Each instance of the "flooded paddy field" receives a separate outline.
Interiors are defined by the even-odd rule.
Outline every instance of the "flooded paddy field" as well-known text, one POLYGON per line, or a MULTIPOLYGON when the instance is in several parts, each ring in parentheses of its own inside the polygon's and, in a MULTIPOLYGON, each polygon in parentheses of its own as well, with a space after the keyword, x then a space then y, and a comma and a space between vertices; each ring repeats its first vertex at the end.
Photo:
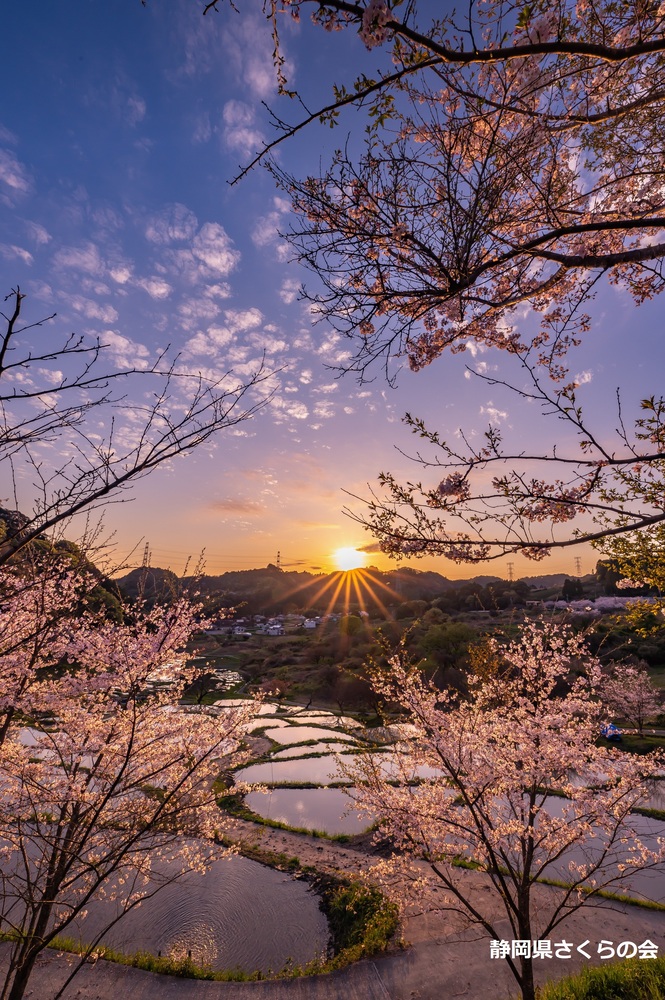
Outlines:
MULTIPOLYGON (((319 898, 304 881, 239 856, 216 861, 206 875, 190 874, 160 890, 157 895, 123 916, 114 927, 103 935, 102 942, 128 954, 141 950, 181 959, 190 955, 195 963, 218 969, 280 971, 290 959, 295 963, 305 963, 325 953, 329 937, 327 920, 319 907, 319 898)), ((92 941, 116 914, 115 903, 108 901, 95 901, 88 906, 88 914, 70 933, 84 941, 92 941)))

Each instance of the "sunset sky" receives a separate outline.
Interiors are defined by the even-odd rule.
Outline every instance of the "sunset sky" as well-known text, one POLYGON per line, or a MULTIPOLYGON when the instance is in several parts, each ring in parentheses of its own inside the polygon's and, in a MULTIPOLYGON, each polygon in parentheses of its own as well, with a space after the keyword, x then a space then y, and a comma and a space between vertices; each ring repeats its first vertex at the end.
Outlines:
MULTIPOLYGON (((27 294, 25 316, 33 320, 57 310, 57 319, 39 335, 53 340, 73 330, 106 343, 115 365, 142 365, 169 343, 189 368, 248 376, 265 353, 272 400, 255 418, 219 435, 214 443, 137 483, 131 504, 109 506, 105 522, 123 552, 149 541, 153 564, 180 570, 186 557, 205 548, 208 572, 264 566, 280 554, 284 568, 331 570, 335 548, 370 545, 373 539, 341 512, 347 504, 362 513, 362 504, 343 493, 366 496, 382 469, 416 480, 427 475, 394 448, 414 453, 418 443, 400 421, 407 410, 450 437, 462 426, 472 435, 497 422, 518 449, 537 447, 558 432, 515 397, 468 375, 466 364, 480 364, 486 373, 508 374, 505 359, 491 352, 444 357, 417 375, 403 369, 391 389, 378 369, 366 385, 333 370, 349 356, 350 346, 323 324, 313 325, 309 307, 297 298, 301 282, 315 289, 315 278, 289 260, 290 248, 277 234, 289 226, 289 202, 260 167, 235 187, 228 183, 271 133, 262 100, 295 121, 297 107, 276 94, 269 32, 257 3, 242 2, 241 13, 202 17, 196 0, 103 0, 70 0, 60 4, 10 4, 3 16, 4 49, 0 80, 0 261, 3 295, 18 283, 27 294)), ((628 416, 640 397, 663 392, 662 302, 646 303, 638 312, 622 289, 603 287, 596 298, 593 329, 572 363, 598 427, 615 427, 614 392, 621 385, 628 416)), ((312 105, 330 98, 332 82, 372 72, 381 56, 347 32, 330 36, 304 22, 299 28, 285 21, 284 36, 290 78, 312 105)), ((316 171, 335 147, 362 131, 362 117, 352 111, 334 131, 316 125, 280 149, 280 163, 296 173, 316 171)), ((574 571, 574 556, 582 556, 582 572, 591 572, 598 556, 591 549, 574 549, 537 564, 512 555, 515 576, 574 571)), ((508 558, 474 567, 431 558, 410 563, 454 578, 486 573, 507 574, 508 558)), ((26 472, 19 481, 19 504, 29 510, 32 480, 26 472)), ((384 569, 392 565, 383 555, 371 552, 368 561, 384 569)), ((1 502, 12 502, 4 483, 1 502)))

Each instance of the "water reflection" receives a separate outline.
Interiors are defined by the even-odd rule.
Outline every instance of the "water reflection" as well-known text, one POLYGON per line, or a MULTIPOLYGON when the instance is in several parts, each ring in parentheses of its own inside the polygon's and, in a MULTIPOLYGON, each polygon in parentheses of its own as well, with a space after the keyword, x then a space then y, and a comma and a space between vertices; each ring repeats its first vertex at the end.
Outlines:
POLYGON ((271 784, 293 782, 311 782, 317 784, 325 784, 332 780, 345 780, 338 773, 337 757, 329 755, 297 760, 270 761, 249 766, 236 773, 236 778, 241 781, 271 784))
POLYGON ((354 834, 362 832, 371 825, 373 818, 365 816, 361 817, 354 813, 343 815, 354 804, 342 789, 330 788, 316 788, 312 789, 273 789, 266 793, 258 792, 251 792, 245 797, 248 807, 264 818, 311 830, 322 830, 329 834, 354 834))
POLYGON ((338 741, 356 742, 352 736, 334 730, 309 726, 297 726, 293 725, 278 729, 272 729, 266 730, 265 736, 283 745, 292 745, 296 743, 313 740, 319 740, 332 739, 338 741))
MULTIPOLYGON (((176 884, 165 887, 156 896, 122 917, 103 937, 102 941, 126 953, 142 950, 183 959, 190 950, 195 962, 209 965, 216 969, 239 968, 249 971, 281 970, 289 957, 296 963, 307 962, 325 951, 328 939, 328 925, 318 906, 318 898, 304 882, 241 857, 217 861, 206 875, 189 874, 176 884)), ((84 940, 92 940, 117 912, 115 903, 106 900, 92 902, 88 907, 88 915, 70 932, 84 940)))
POLYGON ((277 750, 272 753, 271 758, 275 760, 281 760, 287 758, 300 757, 306 754, 314 753, 319 754, 329 754, 337 752, 342 752, 348 748, 349 744, 345 742, 337 742, 332 741, 324 743, 319 743, 308 746, 289 746, 283 749, 277 750))

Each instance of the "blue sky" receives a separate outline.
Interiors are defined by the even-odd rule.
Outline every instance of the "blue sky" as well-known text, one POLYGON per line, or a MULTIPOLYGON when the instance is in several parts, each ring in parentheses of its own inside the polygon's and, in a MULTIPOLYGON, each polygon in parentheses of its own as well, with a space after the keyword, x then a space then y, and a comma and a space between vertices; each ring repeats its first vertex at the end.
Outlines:
MULTIPOLYGON (((479 434, 493 418, 523 447, 539 443, 547 432, 517 400, 464 375, 468 356, 445 357, 417 376, 403 370, 393 391, 380 378, 362 386, 326 367, 343 364, 350 347, 323 324, 313 325, 309 308, 296 297, 301 281, 314 281, 293 262, 277 231, 289 225, 289 203, 261 168, 233 187, 228 182, 270 131, 262 100, 292 116, 294 105, 276 97, 270 36, 256 4, 244 4, 240 15, 203 16, 194 0, 153 1, 145 8, 136 0, 70 0, 65 4, 13 4, 3 15, 5 45, 0 84, 5 99, 0 115, 0 268, 5 292, 18 283, 28 295, 25 315, 32 319, 58 311, 48 337, 75 330, 88 338, 102 337, 113 364, 143 366, 169 343, 189 369, 248 376, 265 353, 273 399, 257 417, 219 436, 214 444, 137 483, 132 503, 110 506, 105 519, 123 551, 147 538, 156 564, 180 569, 185 557, 205 547, 209 572, 265 565, 280 551, 285 566, 330 569, 333 549, 372 540, 340 511, 349 501, 342 490, 365 496, 381 469, 417 478, 419 473, 394 447, 410 450, 413 439, 399 419, 409 409, 451 436, 462 425, 479 434)), ((662 319, 660 303, 646 304, 637 315, 624 292, 608 288, 597 297, 592 331, 573 368, 584 373, 589 403, 601 422, 614 423, 613 392, 621 384, 628 400, 660 390, 662 367, 656 336, 662 319)), ((329 97, 332 81, 371 71, 380 57, 347 33, 328 35, 305 24, 285 28, 287 70, 312 105, 329 97)), ((363 122, 352 112, 335 132, 316 126, 280 150, 281 163, 298 173, 310 171, 363 122)), ((574 554, 582 555, 584 572, 593 569, 596 553, 570 551, 537 565, 513 556, 516 575, 573 570, 574 554)), ((477 568, 429 558, 412 564, 454 576, 506 571, 507 559, 477 568)), ((33 500, 28 472, 19 477, 19 502, 27 509, 33 500)), ((504 361, 489 352, 476 360, 492 372, 504 361)), ((131 439, 132 413, 126 405, 124 431, 131 439)), ((372 562, 387 568, 386 558, 372 555, 372 562)))

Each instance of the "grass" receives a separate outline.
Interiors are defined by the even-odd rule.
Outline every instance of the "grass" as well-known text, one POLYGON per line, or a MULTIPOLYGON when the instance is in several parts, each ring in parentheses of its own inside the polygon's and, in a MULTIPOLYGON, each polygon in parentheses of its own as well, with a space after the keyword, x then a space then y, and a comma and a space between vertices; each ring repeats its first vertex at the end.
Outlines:
MULTIPOLYGON (((583 893, 608 900, 659 912, 665 912, 665 903, 635 897, 606 890, 593 890, 582 886, 579 890, 583 893)), ((481 864, 457 855, 450 863, 455 867, 476 871, 484 869, 481 864)), ((540 884, 566 889, 570 888, 570 884, 560 880, 543 877, 536 880, 540 884)))
MULTIPOLYGON (((270 974, 265 974, 260 971, 247 972, 239 968, 227 970, 214 970, 206 966, 198 965, 189 958, 176 959, 165 956, 157 956, 145 951, 138 951, 130 955, 125 954, 115 949, 99 944, 92 952, 92 957, 159 974, 183 978, 229 982, 256 981, 268 978, 270 974)), ((86 944, 71 938, 55 937, 49 946, 52 949, 77 955, 84 955, 88 950, 86 944)))
POLYGON ((548 984, 540 989, 538 993, 539 1000, 661 1000, 665 995, 665 957, 651 960, 637 959, 595 967, 584 968, 580 974, 568 977, 556 983, 548 984))
MULTIPOLYGON (((634 897, 628 895, 601 889, 596 891, 581 886, 580 891, 589 895, 629 905, 660 912, 665 912, 665 904, 655 901, 634 897)), ((566 889, 571 887, 567 882, 543 877, 536 880, 538 883, 566 889)))
POLYGON ((650 735, 648 734, 642 737, 636 734, 623 733, 621 743, 614 743, 606 741, 603 737, 600 737, 599 745, 604 746, 613 746, 624 751, 641 755, 648 753, 654 750, 661 750, 665 749, 665 736, 650 735))

